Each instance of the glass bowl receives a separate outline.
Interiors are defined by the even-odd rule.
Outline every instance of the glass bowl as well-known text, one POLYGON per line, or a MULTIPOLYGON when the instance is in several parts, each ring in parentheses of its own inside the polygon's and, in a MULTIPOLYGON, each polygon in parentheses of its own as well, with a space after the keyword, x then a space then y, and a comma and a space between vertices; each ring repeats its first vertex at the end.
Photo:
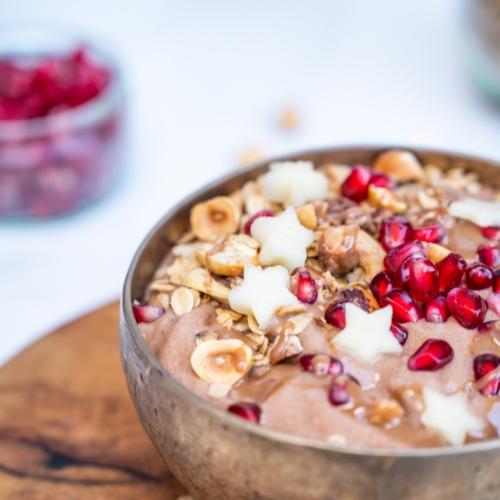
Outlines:
MULTIPOLYGON (((107 70, 108 81, 97 95, 77 105, 56 108, 44 116, 16 119, 0 118, 0 216, 47 217, 67 213, 103 195, 113 183, 120 165, 120 155, 124 124, 124 97, 121 74, 115 60, 107 53, 102 45, 94 43, 57 27, 43 28, 28 26, 23 28, 5 28, 0 31, 0 60, 6 61, 11 60, 16 64, 34 64, 44 58, 60 58, 72 54, 84 54, 95 64, 107 70)), ((32 96, 28 94, 18 101, 24 103, 32 96)))

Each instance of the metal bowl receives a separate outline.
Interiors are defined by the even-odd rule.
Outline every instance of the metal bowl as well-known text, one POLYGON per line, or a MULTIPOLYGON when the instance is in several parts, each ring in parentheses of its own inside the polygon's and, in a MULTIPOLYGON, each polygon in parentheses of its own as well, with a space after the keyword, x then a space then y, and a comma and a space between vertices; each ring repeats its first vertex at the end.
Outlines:
MULTIPOLYGON (((500 440, 492 440, 459 447, 390 450, 340 447, 323 441, 304 438, 249 423, 220 409, 192 393, 167 373, 146 346, 132 314, 131 304, 133 299, 140 299, 148 280, 164 255, 188 226, 190 207, 199 201, 218 195, 228 193, 265 170, 267 161, 224 177, 200 190, 171 209, 150 232, 135 254, 125 282, 121 307, 121 355, 130 392, 140 419, 150 438, 176 477, 196 499, 253 499, 418 500, 468 499, 485 500, 500 499, 500 440)), ((500 188, 500 165, 492 161, 462 155, 423 149, 411 149, 424 163, 431 163, 443 169, 465 166, 478 173, 483 181, 500 188)), ((330 162, 349 164, 358 163, 371 164, 374 158, 386 148, 360 147, 327 149, 288 156, 279 160, 307 159, 319 164, 330 162)))

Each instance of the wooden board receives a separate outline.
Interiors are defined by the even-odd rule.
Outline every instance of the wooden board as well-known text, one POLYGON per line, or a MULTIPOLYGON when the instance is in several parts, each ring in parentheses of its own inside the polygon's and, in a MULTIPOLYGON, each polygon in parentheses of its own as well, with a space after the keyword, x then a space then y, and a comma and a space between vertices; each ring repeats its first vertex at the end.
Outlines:
MULTIPOLYGON (((169 472, 145 434, 134 411, 126 386, 119 358, 118 345, 118 303, 113 303, 60 328, 27 349, 0 369, 0 499, 93 499, 175 499, 186 493, 169 472)), ((3 335, 10 335, 16 332, 4 332, 3 335)))

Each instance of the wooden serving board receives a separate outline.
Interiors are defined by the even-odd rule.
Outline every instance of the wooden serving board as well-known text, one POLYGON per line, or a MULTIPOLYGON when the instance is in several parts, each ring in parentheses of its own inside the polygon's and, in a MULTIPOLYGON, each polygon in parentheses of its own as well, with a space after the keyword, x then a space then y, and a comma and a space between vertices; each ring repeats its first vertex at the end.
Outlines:
POLYGON ((119 358, 118 339, 118 303, 112 303, 60 328, 31 346, 0 369, 0 498, 5 499, 144 499, 176 499, 180 496, 185 495, 185 491, 169 472, 140 425, 129 396, 119 358))

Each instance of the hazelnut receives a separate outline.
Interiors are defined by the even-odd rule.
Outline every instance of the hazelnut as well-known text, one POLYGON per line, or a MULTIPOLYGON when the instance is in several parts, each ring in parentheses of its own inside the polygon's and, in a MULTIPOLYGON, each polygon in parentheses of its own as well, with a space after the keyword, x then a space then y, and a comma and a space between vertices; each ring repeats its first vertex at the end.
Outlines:
POLYGON ((374 164, 374 171, 384 173, 397 182, 406 182, 420 179, 423 174, 423 169, 420 163, 412 152, 400 150, 390 150, 378 156, 374 164))

